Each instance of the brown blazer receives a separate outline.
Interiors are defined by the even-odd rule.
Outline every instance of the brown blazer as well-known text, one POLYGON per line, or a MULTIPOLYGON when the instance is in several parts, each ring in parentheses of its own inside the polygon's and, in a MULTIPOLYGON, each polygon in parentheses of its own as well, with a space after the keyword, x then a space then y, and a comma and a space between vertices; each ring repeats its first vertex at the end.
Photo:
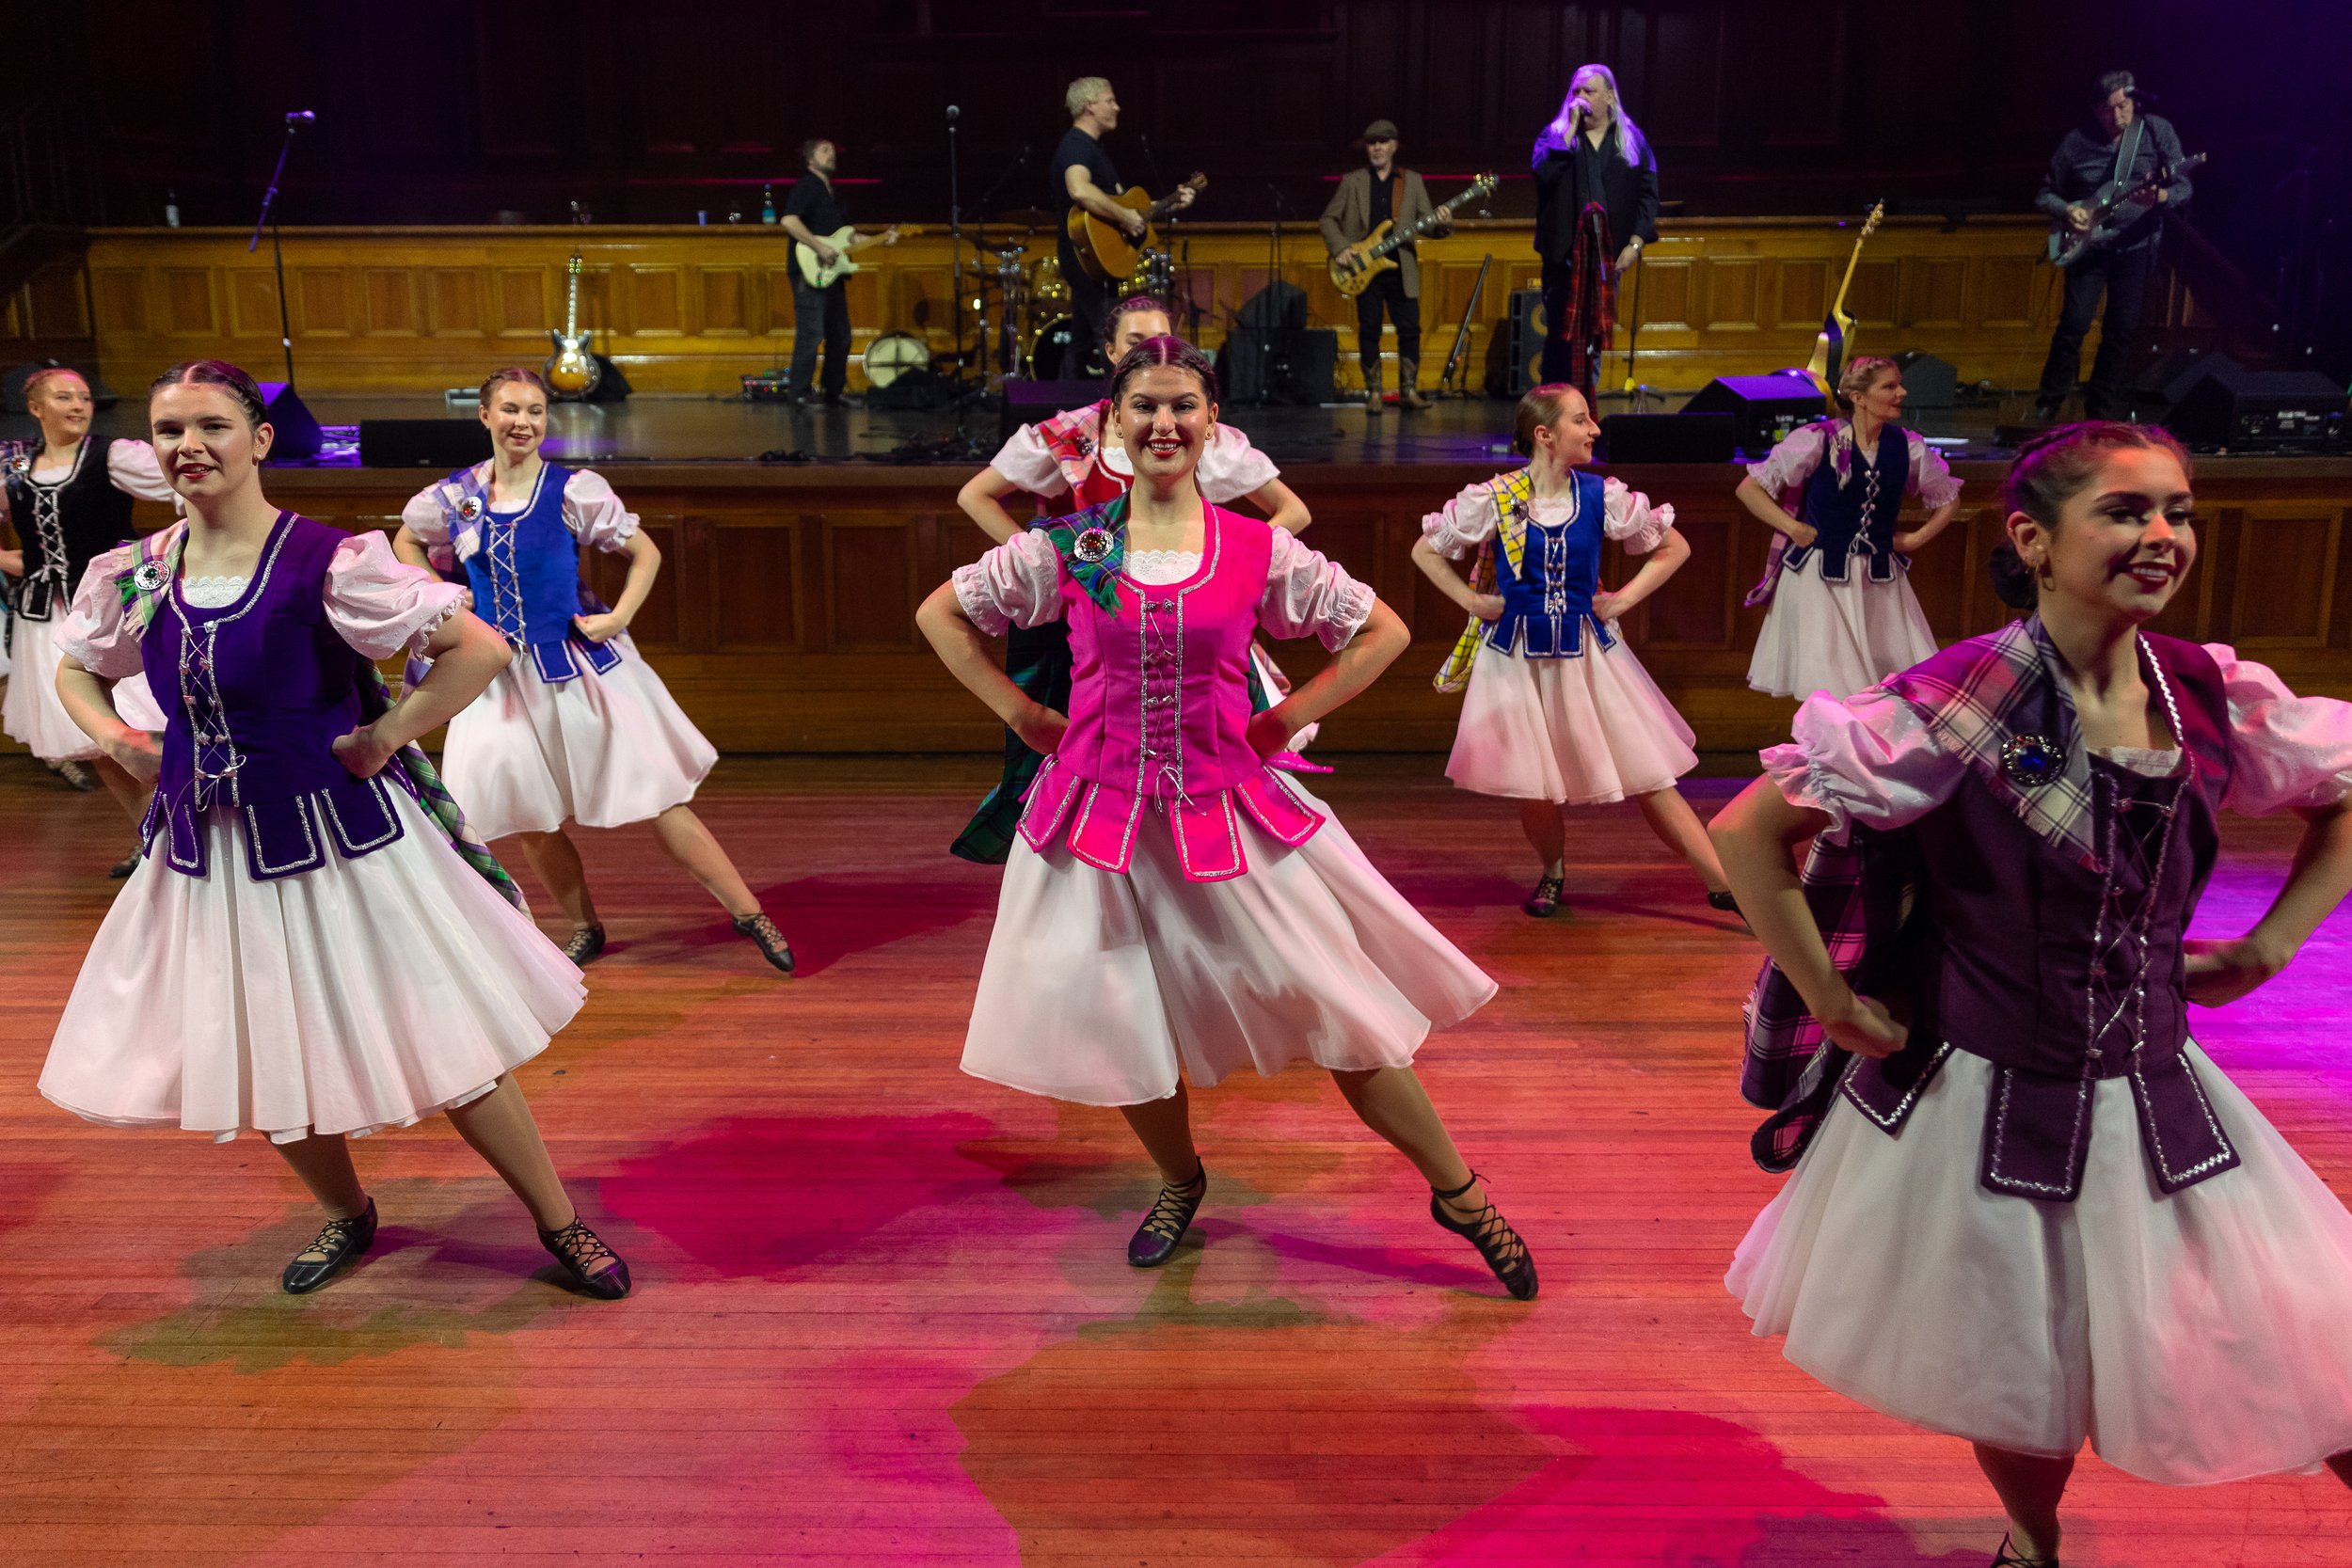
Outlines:
MULTIPOLYGON (((1334 257, 1369 235, 1373 228, 1371 196, 1372 175, 1369 166, 1360 166, 1344 175, 1319 223, 1328 252, 1334 257)), ((1400 230, 1427 216, 1435 210, 1420 173, 1401 169, 1391 219, 1400 230)), ((1419 290, 1417 245, 1408 243, 1396 252, 1406 295, 1418 298, 1419 290)))

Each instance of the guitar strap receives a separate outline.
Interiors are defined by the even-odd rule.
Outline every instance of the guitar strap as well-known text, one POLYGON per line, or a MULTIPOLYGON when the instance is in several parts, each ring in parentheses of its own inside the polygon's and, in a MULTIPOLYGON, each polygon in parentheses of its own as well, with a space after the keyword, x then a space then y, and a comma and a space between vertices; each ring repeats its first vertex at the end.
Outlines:
POLYGON ((2119 145, 2119 157, 2111 178, 2113 182, 2119 185, 2128 185, 2130 173, 2135 166, 2146 122, 2143 119, 2136 118, 2119 145))

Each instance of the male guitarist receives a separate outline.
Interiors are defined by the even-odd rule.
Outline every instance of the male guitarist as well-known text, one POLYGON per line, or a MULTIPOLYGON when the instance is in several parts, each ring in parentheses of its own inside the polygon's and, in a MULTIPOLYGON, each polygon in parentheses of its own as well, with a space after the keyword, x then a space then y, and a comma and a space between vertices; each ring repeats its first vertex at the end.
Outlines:
MULTIPOLYGON (((1320 220, 1321 233, 1332 257, 1368 237, 1382 222, 1393 223, 1395 232, 1405 232, 1435 212, 1421 174, 1397 167, 1398 130, 1391 120, 1379 118, 1366 127, 1360 139, 1367 163, 1344 175, 1320 220)), ((1360 365, 1365 384, 1367 416, 1384 413, 1381 341, 1384 309, 1394 324, 1397 337, 1399 404, 1407 411, 1430 407, 1418 391, 1417 375, 1420 354, 1419 274, 1417 245, 1408 241, 1396 251, 1397 268, 1380 272, 1356 299, 1360 365)), ((1442 226, 1431 230, 1434 235, 1446 231, 1442 226)))
MULTIPOLYGON (((1144 214, 1112 200, 1125 189, 1100 138, 1118 126, 1120 108, 1109 81, 1090 75, 1073 80, 1065 91, 1065 107, 1073 121, 1056 150, 1051 165, 1061 274, 1070 290, 1077 327, 1072 361, 1085 371, 1103 338, 1111 303, 1124 292, 1124 280, 1100 280, 1087 274, 1066 229, 1071 208, 1080 207, 1138 240, 1150 226, 1144 214)), ((1196 193, 1186 186, 1174 192, 1173 211, 1189 207, 1196 193)))
MULTIPOLYGON (((822 384, 822 403, 835 406, 845 404, 851 330, 846 300, 846 277, 820 289, 809 284, 787 250, 795 315, 794 345, 788 385, 790 398, 803 404, 815 401, 812 386, 820 341, 826 355, 822 384)), ((832 181, 837 169, 838 149, 831 139, 814 138, 802 145, 805 171, 790 191, 781 220, 793 244, 812 249, 820 263, 831 264, 840 253, 826 238, 849 224, 848 212, 832 181)))
MULTIPOLYGON (((2192 194, 2187 177, 2175 176, 2136 215, 2128 206, 2114 216, 2125 226, 2113 241, 2073 263, 2066 271, 2063 305, 2038 390, 2036 412, 2042 423, 2056 420, 2079 373, 2081 346, 2098 309, 2103 289, 2106 298, 2102 338, 2083 403, 2086 419, 2106 419, 2116 413, 2139 326, 2145 287, 2158 252, 2164 211, 2183 205, 2192 194)), ((2055 152, 2036 204, 2063 226, 2070 240, 2087 230, 2090 215, 2085 204, 2113 179, 2129 184, 2182 163, 2182 147, 2169 120, 2138 111, 2132 72, 2115 70, 2098 79, 2097 131, 2071 130, 2055 152)))

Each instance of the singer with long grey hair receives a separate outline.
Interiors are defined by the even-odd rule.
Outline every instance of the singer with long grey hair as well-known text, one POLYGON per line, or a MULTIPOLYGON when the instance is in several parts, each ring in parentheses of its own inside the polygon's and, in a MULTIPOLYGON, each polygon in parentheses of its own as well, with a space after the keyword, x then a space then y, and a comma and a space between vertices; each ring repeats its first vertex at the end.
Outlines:
POLYGON ((1558 113, 1536 136, 1531 158, 1538 202, 1535 245, 1543 261, 1542 285, 1548 329, 1540 379, 1591 387, 1598 354, 1607 344, 1607 316, 1613 308, 1614 277, 1638 261, 1644 246, 1657 239, 1658 170, 1650 144, 1625 109, 1613 71, 1597 62, 1577 70, 1558 113), (1597 205, 1606 224, 1585 237, 1591 266, 1581 274, 1576 253, 1584 213, 1597 205))

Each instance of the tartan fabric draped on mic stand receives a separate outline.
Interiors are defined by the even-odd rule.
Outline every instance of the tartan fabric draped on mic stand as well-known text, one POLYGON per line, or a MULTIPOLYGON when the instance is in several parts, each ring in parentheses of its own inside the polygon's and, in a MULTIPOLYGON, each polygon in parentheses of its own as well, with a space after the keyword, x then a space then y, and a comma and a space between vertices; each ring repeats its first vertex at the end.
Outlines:
POLYGON ((1551 328, 1568 348, 1571 382, 1584 394, 1588 406, 1595 406, 1599 362, 1613 335, 1616 283, 1606 209, 1599 202, 1591 202, 1579 214, 1570 255, 1570 282, 1565 309, 1551 328))

